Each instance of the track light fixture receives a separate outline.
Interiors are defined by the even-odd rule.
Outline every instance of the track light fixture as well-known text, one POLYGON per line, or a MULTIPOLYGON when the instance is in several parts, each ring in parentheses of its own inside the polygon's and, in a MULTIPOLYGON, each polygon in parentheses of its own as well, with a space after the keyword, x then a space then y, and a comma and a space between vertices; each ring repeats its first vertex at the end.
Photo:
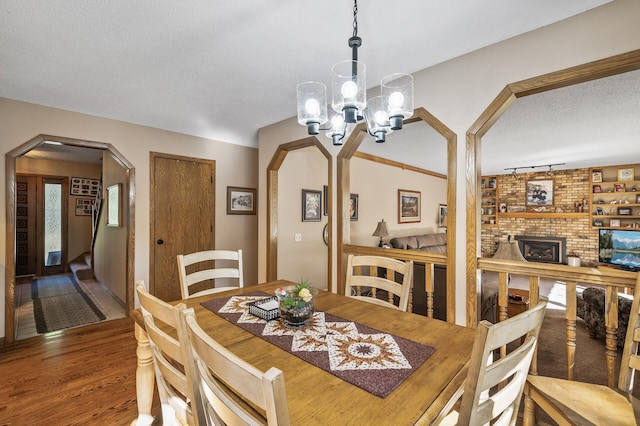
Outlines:
POLYGON ((555 163, 557 164, 541 165, 529 166, 513 167, 503 169, 505 170, 512 170, 511 175, 515 178, 519 177, 518 176, 518 172, 517 174, 518 169, 534 169, 539 168, 548 167, 548 171, 545 173, 549 176, 551 176, 553 171, 552 167, 555 166, 561 166, 567 164, 565 163, 555 163))
POLYGON ((332 109, 336 112, 332 119, 327 113, 327 102, 326 85, 316 81, 300 83, 297 87, 297 100, 298 122, 307 127, 308 135, 317 135, 321 131, 327 131, 326 135, 332 139, 334 145, 341 145, 348 125, 365 119, 368 133, 375 138, 375 142, 385 142, 385 136, 393 131, 402 129, 403 120, 413 116, 413 77, 408 74, 396 73, 383 78, 380 85, 380 95, 366 101, 365 65, 358 61, 358 49, 362 43, 362 39, 358 37, 357 0, 354 0, 353 15, 353 35, 348 40, 348 44, 352 51, 352 59, 336 63, 332 69, 332 109), (331 127, 320 127, 327 122, 331 127))

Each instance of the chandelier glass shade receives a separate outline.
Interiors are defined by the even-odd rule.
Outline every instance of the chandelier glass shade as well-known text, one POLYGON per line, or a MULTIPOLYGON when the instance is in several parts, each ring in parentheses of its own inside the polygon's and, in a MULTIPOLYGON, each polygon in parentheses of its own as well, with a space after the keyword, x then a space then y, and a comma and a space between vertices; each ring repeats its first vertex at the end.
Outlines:
POLYGON ((321 130, 326 131, 326 136, 333 138, 333 145, 341 145, 348 125, 365 120, 367 124, 367 130, 370 135, 375 137, 376 142, 385 142, 385 136, 395 130, 401 129, 403 120, 413 116, 413 77, 408 74, 396 73, 383 78, 380 84, 380 95, 366 101, 366 66, 358 60, 357 49, 361 46, 362 40, 357 34, 357 0, 354 0, 354 10, 353 36, 347 41, 352 50, 352 59, 336 63, 332 69, 332 96, 331 107, 335 114, 329 119, 327 104, 326 85, 320 82, 312 81, 301 83, 296 87, 298 120, 299 124, 307 126, 308 134, 317 135, 321 130), (320 127, 328 123, 330 127, 320 127))

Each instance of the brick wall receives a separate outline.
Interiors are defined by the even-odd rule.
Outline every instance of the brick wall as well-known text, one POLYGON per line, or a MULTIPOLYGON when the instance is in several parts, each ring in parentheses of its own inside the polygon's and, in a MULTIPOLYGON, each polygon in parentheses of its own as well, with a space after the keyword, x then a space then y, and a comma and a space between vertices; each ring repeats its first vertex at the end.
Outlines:
MULTIPOLYGON (((598 262, 598 229, 590 227, 590 220, 586 213, 583 218, 512 218, 498 217, 497 226, 482 225, 481 234, 481 247, 483 257, 492 257, 500 241, 506 241, 508 235, 521 235, 545 237, 559 237, 566 238, 567 255, 572 251, 580 256, 582 266, 596 266, 598 262)), ((517 179, 511 175, 499 175, 498 180, 498 204, 505 202, 509 209, 522 208, 531 211, 531 207, 526 206, 526 182, 530 180, 537 180, 554 179, 553 206, 546 207, 546 212, 552 212, 559 208, 563 212, 576 212, 575 203, 588 203, 590 178, 588 169, 575 169, 571 170, 554 171, 550 177, 544 172, 518 173, 517 179)), ((589 207, 585 206, 583 211, 588 213, 589 207)))

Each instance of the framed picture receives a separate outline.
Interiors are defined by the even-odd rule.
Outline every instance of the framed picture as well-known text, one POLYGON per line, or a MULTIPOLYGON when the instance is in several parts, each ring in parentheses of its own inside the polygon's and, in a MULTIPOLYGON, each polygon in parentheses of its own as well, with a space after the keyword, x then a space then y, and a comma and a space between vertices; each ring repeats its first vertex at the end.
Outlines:
POLYGON ((527 181, 526 186, 526 205, 531 206, 552 206, 553 202, 554 192, 553 194, 554 182, 553 178, 548 180, 535 180, 527 181))
POLYGON ((602 175, 602 171, 598 171, 594 170, 593 172, 592 170, 592 182, 597 183, 602 182, 603 177, 602 175))
POLYGON ((256 189, 252 188, 235 187, 227 186, 227 215, 256 215, 256 199, 257 193, 256 189))
POLYGON ((596 226, 603 226, 603 221, 601 220, 594 220, 593 225, 596 226))
POLYGON ((121 226, 121 211, 120 200, 121 184, 120 183, 109 186, 107 189, 107 195, 106 199, 107 203, 107 226, 113 227, 117 227, 121 226))
POLYGON ((593 193, 601 193, 602 191, 601 186, 599 185, 594 185, 593 188, 593 193))
POLYGON ((619 183, 615 184, 615 192, 625 192, 625 184, 622 184, 619 183))
POLYGON ((100 188, 100 179, 94 178, 71 177, 70 186, 70 195, 81 196, 87 196, 96 197, 100 188))
POLYGON ((598 215, 604 215, 603 209, 599 207, 597 209, 596 207, 595 214, 598 215))
POLYGON ((398 223, 404 223, 421 222, 421 193, 417 191, 406 190, 398 189, 398 223))
POLYGON ((620 227, 620 220, 618 219, 611 219, 610 222, 609 226, 612 227, 620 227))
POLYGON ((620 168, 622 169, 618 169, 618 176, 617 180, 620 181, 633 181, 634 179, 634 168, 620 168))
POLYGON ((499 212, 502 213, 506 213, 507 211, 507 207, 506 203, 500 203, 499 206, 499 212))
POLYGON ((357 194, 350 194, 350 220, 353 221, 357 221, 358 219, 359 207, 359 195, 357 194))
POLYGON ((328 216, 328 185, 324 185, 323 190, 323 214, 324 216, 328 216))
POLYGON ((631 208, 627 207, 618 207, 617 212, 618 215, 631 215, 631 208))
POLYGON ((447 225, 447 218, 448 214, 447 209, 447 205, 445 204, 439 204, 438 209, 438 226, 441 227, 446 227, 447 225))
POLYGON ((317 222, 321 221, 321 191, 315 190, 302 189, 302 222, 317 222))
POLYGON ((93 207, 95 203, 95 199, 87 198, 76 198, 76 203, 75 216, 91 216, 93 207))

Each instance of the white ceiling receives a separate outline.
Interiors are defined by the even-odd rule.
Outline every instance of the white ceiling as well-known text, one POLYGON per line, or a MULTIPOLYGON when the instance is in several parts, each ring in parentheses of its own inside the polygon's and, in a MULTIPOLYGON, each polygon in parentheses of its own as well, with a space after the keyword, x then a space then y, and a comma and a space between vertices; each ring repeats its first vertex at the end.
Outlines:
MULTIPOLYGON (((295 115, 295 85, 308 79, 328 82, 331 64, 351 57, 346 41, 352 34, 352 0, 280 0, 276 1, 258 0, 136 0, 84 1, 1 0, 0 5, 0 96, 248 146, 257 146, 257 129, 295 115)), ((610 0, 406 0, 392 4, 382 0, 360 1, 358 14, 359 34, 364 41, 359 53, 368 70, 368 87, 377 86, 381 77, 392 72, 413 72, 569 17, 606 3, 610 0)))

